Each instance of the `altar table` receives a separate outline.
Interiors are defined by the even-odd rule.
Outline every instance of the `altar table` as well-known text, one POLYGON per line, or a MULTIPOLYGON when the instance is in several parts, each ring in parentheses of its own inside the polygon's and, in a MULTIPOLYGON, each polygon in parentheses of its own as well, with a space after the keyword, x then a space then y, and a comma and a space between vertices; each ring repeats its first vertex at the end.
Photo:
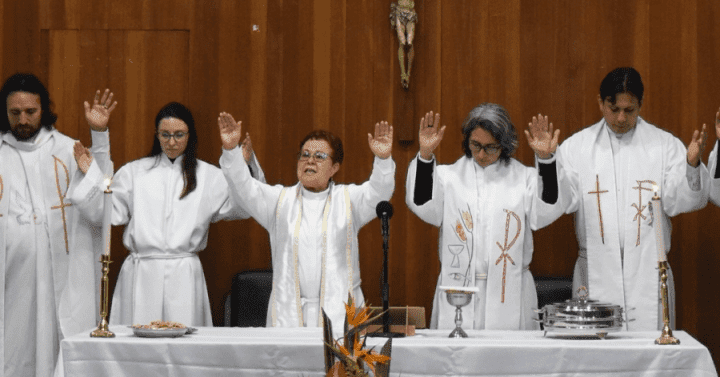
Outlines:
MULTIPOLYGON (((452 375, 475 376, 578 376, 718 376, 708 349, 684 331, 675 331, 674 335, 681 340, 680 346, 661 346, 653 344, 660 332, 613 332, 605 339, 576 339, 543 337, 542 331, 468 331, 469 339, 448 339, 449 330, 419 330, 416 336, 393 340, 391 368, 391 376, 431 376, 452 375)), ((200 328, 196 333, 178 338, 137 338, 128 327, 110 326, 116 338, 90 338, 88 332, 67 338, 61 342, 61 367, 59 375, 78 376, 323 376, 323 350, 321 328, 200 328)), ((368 338, 368 345, 379 350, 385 338, 368 338)))

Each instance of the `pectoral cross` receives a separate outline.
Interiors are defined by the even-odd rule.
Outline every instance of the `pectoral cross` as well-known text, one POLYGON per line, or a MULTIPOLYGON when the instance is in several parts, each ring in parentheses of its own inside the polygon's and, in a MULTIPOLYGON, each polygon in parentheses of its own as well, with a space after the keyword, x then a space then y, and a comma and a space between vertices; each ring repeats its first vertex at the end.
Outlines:
POLYGON ((73 205, 64 202, 65 197, 65 193, 63 193, 60 185, 60 181, 58 169, 58 162, 64 170, 65 174, 66 188, 66 192, 69 185, 69 172, 66 166, 62 160, 53 155, 54 161, 54 166, 56 182, 56 186, 60 204, 55 206, 51 206, 51 210, 60 209, 61 213, 62 220, 64 233, 64 238, 66 249, 66 253, 69 254, 68 236, 66 216, 65 208, 73 205))
POLYGON ((504 246, 497 242, 496 243, 501 250, 501 254, 494 264, 498 265, 502 260, 503 262, 502 289, 501 298, 501 303, 504 303, 505 287, 506 283, 506 279, 507 261, 509 260, 514 265, 515 265, 514 261, 507 252, 513 245, 516 241, 520 235, 521 230, 522 226, 519 216, 512 211, 505 209, 504 211, 507 213, 505 229, 505 235, 504 246), (512 241, 508 245, 508 239, 510 222, 511 216, 515 218, 518 224, 517 228, 517 232, 512 241))
POLYGON ((607 191, 609 190, 603 190, 601 191, 599 187, 599 175, 596 175, 596 191, 592 191, 587 193, 589 194, 593 194, 597 195, 597 202, 599 218, 600 230, 601 239, 604 245, 604 231, 602 215, 600 201, 600 194, 609 192, 607 191))
POLYGON ((643 183, 655 184, 655 182, 650 180, 644 180, 640 181, 636 180, 638 186, 632 188, 638 190, 639 196, 639 200, 637 204, 634 203, 630 206, 636 208, 637 212, 633 218, 633 221, 637 221, 638 230, 637 235, 636 246, 640 246, 641 229, 640 231, 641 220, 646 219, 646 216, 641 213, 648 205, 642 205, 642 190, 652 191, 652 188, 647 188, 642 186, 643 183))

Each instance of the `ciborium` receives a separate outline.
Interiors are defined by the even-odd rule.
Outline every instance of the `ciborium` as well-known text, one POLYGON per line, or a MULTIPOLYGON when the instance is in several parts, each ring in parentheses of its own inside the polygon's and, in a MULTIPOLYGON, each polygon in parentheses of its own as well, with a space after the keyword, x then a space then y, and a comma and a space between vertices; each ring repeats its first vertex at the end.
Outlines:
POLYGON ((477 292, 477 288, 457 287, 449 287, 445 289, 448 303, 451 305, 456 307, 455 321, 456 327, 449 335, 450 338, 467 338, 468 336, 461 326, 463 322, 462 313, 462 307, 468 305, 472 300, 473 294, 477 292))

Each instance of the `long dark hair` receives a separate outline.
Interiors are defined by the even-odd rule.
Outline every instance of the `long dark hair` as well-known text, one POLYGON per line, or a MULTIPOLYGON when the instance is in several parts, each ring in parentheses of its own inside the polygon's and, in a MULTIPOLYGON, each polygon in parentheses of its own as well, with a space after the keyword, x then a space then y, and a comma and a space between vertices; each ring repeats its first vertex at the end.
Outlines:
POLYGON ((197 178, 196 174, 197 162, 196 156, 198 139, 193 116, 188 108, 177 102, 170 102, 161 109, 158 113, 155 120, 155 136, 151 152, 148 155, 148 157, 158 157, 163 153, 157 133, 161 121, 166 118, 176 118, 182 120, 188 127, 188 142, 184 154, 182 170, 183 171, 184 187, 180 197, 181 199, 194 191, 197 185, 197 178))
POLYGON ((26 73, 16 73, 7 79, 0 90, 0 133, 4 133, 10 131, 9 121, 7 115, 7 99, 13 92, 25 92, 35 94, 40 97, 41 107, 41 125, 50 130, 51 130, 57 119, 57 115, 51 111, 52 102, 50 101, 49 94, 46 88, 42 83, 35 75, 26 73))

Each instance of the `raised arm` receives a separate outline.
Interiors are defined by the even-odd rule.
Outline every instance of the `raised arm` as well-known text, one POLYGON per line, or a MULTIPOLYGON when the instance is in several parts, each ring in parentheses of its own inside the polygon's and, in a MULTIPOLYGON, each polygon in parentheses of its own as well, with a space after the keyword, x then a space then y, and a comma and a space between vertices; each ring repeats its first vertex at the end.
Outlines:
POLYGON ((91 130, 92 140, 92 146, 90 150, 97 161, 100 168, 105 175, 112 176, 113 172, 113 165, 110 156, 110 149, 108 133, 107 132, 110 115, 117 105, 117 101, 113 101, 113 93, 107 88, 101 96, 101 91, 97 90, 95 94, 92 106, 85 100, 84 105, 86 119, 91 130))
POLYGON ((372 173, 368 181, 358 186, 354 185, 349 185, 349 190, 350 198, 354 211, 354 216, 361 227, 376 216, 375 208, 380 201, 389 200, 392 196, 395 184, 395 164, 391 157, 393 138, 393 127, 383 120, 382 122, 375 124, 374 135, 368 133, 368 142, 371 150, 375 156, 372 173))
POLYGON ((266 229, 271 229, 273 223, 275 211, 282 187, 278 186, 271 186, 252 178, 242 149, 237 148, 242 134, 241 122, 236 122, 230 114, 222 112, 218 119, 218 124, 223 147, 223 152, 219 162, 228 185, 232 200, 266 229))
POLYGON ((439 181, 436 164, 433 153, 442 140, 446 126, 440 127, 440 114, 435 114, 431 111, 421 118, 418 138, 420 146, 418 157, 412 160, 409 166, 406 181, 406 203, 409 209, 424 221, 436 226, 440 226, 442 221, 444 200, 442 185, 439 181))

